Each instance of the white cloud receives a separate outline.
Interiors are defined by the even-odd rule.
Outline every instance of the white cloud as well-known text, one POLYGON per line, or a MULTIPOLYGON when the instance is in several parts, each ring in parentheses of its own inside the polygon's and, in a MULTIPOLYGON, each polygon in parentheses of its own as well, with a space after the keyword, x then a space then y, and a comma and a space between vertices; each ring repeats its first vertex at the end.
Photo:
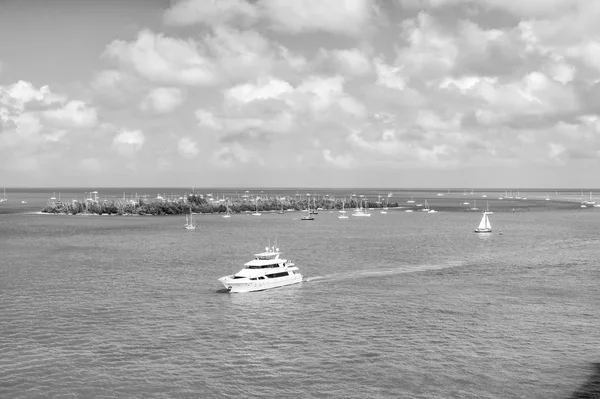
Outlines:
POLYGON ((95 108, 87 105, 84 102, 76 100, 70 100, 67 104, 60 108, 44 111, 42 115, 47 120, 56 126, 70 128, 87 128, 95 126, 97 122, 97 112, 95 108))
POLYGON ((67 130, 54 130, 54 131, 43 134, 43 138, 47 141, 52 142, 57 142, 61 141, 63 137, 67 134, 67 130))
POLYGON ((406 79, 401 73, 403 67, 395 67, 387 65, 382 58, 378 57, 374 61, 377 74, 377 79, 376 83, 380 85, 388 87, 394 89, 403 90, 406 86, 406 79))
POLYGON ((230 145, 226 145, 215 151, 212 156, 211 161, 216 166, 228 168, 241 164, 246 164, 263 165, 264 163, 263 159, 257 154, 238 143, 233 143, 230 145))
POLYGON ((228 89, 225 93, 225 97, 227 101, 232 102, 246 103, 257 100, 275 99, 279 98, 283 95, 292 93, 294 89, 288 82, 278 79, 270 77, 259 79, 256 84, 248 83, 238 85, 228 89))
POLYGON ((205 127, 210 129, 219 130, 223 129, 223 125, 219 122, 216 116, 210 111, 203 109, 199 109, 195 111, 195 115, 198 121, 198 125, 201 127, 205 127))
POLYGON ((66 97, 51 92, 49 86, 43 86, 38 89, 36 89, 31 82, 20 80, 18 82, 4 87, 0 86, 0 105, 10 106, 22 111, 25 109, 25 105, 29 103, 38 103, 43 106, 49 106, 55 104, 60 104, 66 102, 66 97))
POLYGON ((116 40, 109 44, 105 51, 105 56, 116 61, 121 65, 136 72, 141 76, 153 82, 161 83, 191 85, 196 86, 217 84, 217 75, 214 65, 210 59, 200 51, 198 44, 192 39, 185 40, 176 38, 166 37, 162 34, 156 34, 148 30, 142 30, 135 41, 131 42, 116 40))
POLYGON ((185 158, 192 158, 196 156, 199 152, 196 142, 189 138, 185 137, 178 140, 178 151, 181 156, 185 158))
POLYGON ((328 149, 323 149, 322 152, 323 157, 327 163, 335 167, 343 169, 348 169, 353 167, 356 163, 354 159, 351 155, 347 154, 343 154, 333 155, 332 151, 328 149))
POLYGON ((213 30, 213 34, 205 36, 203 42, 207 50, 214 58, 214 62, 218 67, 217 73, 225 80, 237 81, 255 78, 262 75, 268 75, 275 67, 277 60, 281 58, 274 44, 258 32, 253 30, 243 31, 226 26, 218 26, 213 30))
POLYGON ((347 75, 356 76, 365 76, 372 72, 372 66, 371 62, 364 52, 356 48, 352 49, 342 49, 344 50, 337 49, 330 52, 332 58, 335 59, 339 69, 347 75))
POLYGON ((245 25, 251 24, 259 18, 259 12, 256 7, 246 0, 179 0, 165 12, 163 19, 166 24, 184 26, 199 23, 214 26, 234 22, 245 25))
POLYGON ((128 130, 124 129, 114 137, 112 143, 115 150, 122 154, 127 156, 131 156, 135 155, 139 151, 140 151, 145 141, 145 136, 141 130, 128 130))
POLYGON ((183 103, 183 94, 181 90, 177 88, 159 87, 150 91, 140 104, 140 108, 145 111, 161 114, 170 113, 183 103))
POLYGON ((318 0, 298 0, 292 1, 264 0, 260 3, 264 10, 265 15, 270 19, 273 28, 280 32, 291 33, 297 33, 309 31, 322 31, 348 35, 357 35, 363 32, 367 25, 371 15, 373 4, 367 0, 346 0, 342 2, 318 0))

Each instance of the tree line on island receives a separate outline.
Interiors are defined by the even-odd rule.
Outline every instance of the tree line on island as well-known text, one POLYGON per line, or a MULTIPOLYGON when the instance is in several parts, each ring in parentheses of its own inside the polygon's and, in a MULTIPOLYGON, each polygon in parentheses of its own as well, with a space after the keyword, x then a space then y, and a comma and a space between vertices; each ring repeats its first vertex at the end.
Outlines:
POLYGON ((280 199, 234 200, 226 202, 210 201, 202 195, 190 194, 183 200, 173 201, 151 200, 140 198, 135 200, 127 199, 116 199, 100 201, 69 202, 57 201, 51 201, 42 209, 43 213, 76 215, 81 214, 112 215, 177 215, 189 213, 215 214, 226 213, 228 208, 231 213, 239 213, 259 211, 266 212, 272 212, 292 210, 298 211, 305 210, 309 207, 327 210, 340 210, 344 208, 354 208, 362 206, 370 208, 380 208, 385 206, 398 207, 398 203, 383 203, 360 198, 338 199, 323 198, 319 199, 298 199, 290 198, 280 199))

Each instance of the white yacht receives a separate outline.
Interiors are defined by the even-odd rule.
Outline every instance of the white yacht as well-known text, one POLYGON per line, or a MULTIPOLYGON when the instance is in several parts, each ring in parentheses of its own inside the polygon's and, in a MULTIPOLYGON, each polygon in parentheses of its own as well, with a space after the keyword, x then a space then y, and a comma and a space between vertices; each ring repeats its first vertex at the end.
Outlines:
POLYGON ((271 247, 266 247, 265 252, 259 253, 254 255, 254 259, 246 263, 244 268, 237 273, 219 278, 219 280, 230 293, 237 293, 258 291, 290 285, 302 282, 302 277, 294 263, 286 259, 280 258, 279 248, 274 245, 271 247))

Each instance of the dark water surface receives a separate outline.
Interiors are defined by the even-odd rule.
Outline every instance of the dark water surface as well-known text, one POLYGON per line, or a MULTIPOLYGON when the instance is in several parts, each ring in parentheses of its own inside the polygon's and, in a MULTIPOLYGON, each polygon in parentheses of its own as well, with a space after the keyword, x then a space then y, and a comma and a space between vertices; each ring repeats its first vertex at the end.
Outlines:
POLYGON ((471 232, 479 223, 480 212, 407 213, 391 210, 386 216, 374 211, 372 217, 337 220, 337 213, 321 212, 313 222, 300 222, 298 213, 260 216, 236 215, 228 220, 215 215, 197 216, 198 231, 185 231, 183 217, 64 216, 0 214, 0 398, 62 397, 195 397, 218 398, 263 397, 298 398, 566 398, 587 380, 591 362, 600 361, 600 233, 600 209, 587 210, 498 213, 490 216, 495 232, 485 237, 471 232), (295 286, 249 294, 223 294, 217 278, 238 270, 270 240, 276 239, 286 258, 294 261, 309 281, 295 286))

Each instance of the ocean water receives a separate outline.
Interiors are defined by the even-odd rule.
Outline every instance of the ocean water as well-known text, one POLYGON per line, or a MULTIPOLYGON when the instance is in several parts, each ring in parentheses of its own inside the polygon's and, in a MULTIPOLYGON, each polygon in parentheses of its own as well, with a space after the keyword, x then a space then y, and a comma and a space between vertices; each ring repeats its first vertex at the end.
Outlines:
POLYGON ((299 221, 300 213, 249 215, 234 215, 228 220, 216 215, 197 215, 198 231, 183 230, 184 217, 54 216, 6 212, 0 216, 0 397, 200 398, 567 398, 585 382, 592 372, 591 363, 600 361, 600 234, 600 208, 527 212, 497 212, 489 217, 495 232, 487 236, 472 233, 481 218, 478 212, 407 213, 393 209, 385 216, 374 210, 370 218, 337 219, 338 213, 320 212, 313 222, 299 221), (308 280, 298 285, 249 294, 224 294, 217 278, 237 271, 270 241, 276 240, 285 258, 294 261, 308 280))

